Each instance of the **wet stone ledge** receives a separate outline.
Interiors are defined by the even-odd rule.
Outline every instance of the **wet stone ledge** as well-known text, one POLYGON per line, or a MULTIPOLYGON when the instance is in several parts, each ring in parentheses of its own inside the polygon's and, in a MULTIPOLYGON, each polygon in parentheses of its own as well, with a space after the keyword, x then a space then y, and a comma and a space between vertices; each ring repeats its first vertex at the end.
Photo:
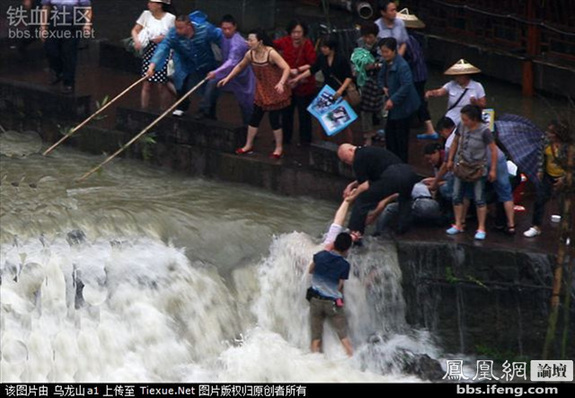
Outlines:
MULTIPOLYGON (((179 118, 167 116, 156 125, 150 131, 158 142, 168 144, 185 145, 189 145, 218 150, 232 153, 236 148, 240 146, 245 139, 245 128, 233 126, 225 123, 206 120, 198 121, 188 118, 179 118)), ((140 132, 162 114, 160 113, 152 113, 140 110, 124 108, 118 108, 116 115, 116 129, 136 134, 140 132)))
POLYGON ((332 175, 341 176, 353 180, 355 179, 351 167, 342 163, 337 156, 337 152, 338 146, 334 143, 328 142, 312 143, 310 150, 310 157, 309 162, 311 168, 325 172, 332 175))
MULTIPOLYGON (((168 168, 192 176, 199 176, 229 182, 246 184, 284 195, 308 197, 332 201, 340 196, 349 180, 339 175, 301 165, 289 159, 271 160, 266 157, 237 156, 233 152, 245 139, 245 128, 239 128, 219 122, 209 121, 196 121, 192 119, 168 117, 151 130, 155 143, 150 143, 142 138, 128 148, 123 156, 143 160, 156 166, 168 168)), ((159 115, 134 109, 117 108, 117 129, 113 130, 90 126, 84 128, 65 143, 82 151, 97 154, 111 154, 139 133, 159 115)), ((336 156, 333 151, 330 156, 336 156)))
MULTIPOLYGON (((399 260, 402 270, 408 322, 412 325, 430 330, 447 352, 475 353, 488 351, 517 356, 525 356, 535 358, 540 356, 547 328, 555 256, 526 252, 519 249, 496 249, 462 244, 408 241, 402 240, 397 242, 399 260)), ((571 336, 575 332, 575 308, 571 307, 571 336)), ((575 346, 570 346, 570 357, 575 357, 575 346)))
POLYGON ((0 114, 13 115, 27 115, 27 117, 33 117, 57 120, 77 120, 87 118, 90 114, 90 107, 91 97, 88 95, 66 95, 50 89, 34 84, 4 79, 0 78, 0 114))

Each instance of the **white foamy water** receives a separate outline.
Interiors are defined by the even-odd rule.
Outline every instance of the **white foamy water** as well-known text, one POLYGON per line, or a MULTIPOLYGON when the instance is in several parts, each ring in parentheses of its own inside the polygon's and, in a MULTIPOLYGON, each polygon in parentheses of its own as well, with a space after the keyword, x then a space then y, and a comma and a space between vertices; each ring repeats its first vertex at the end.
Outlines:
POLYGON ((2 265, 2 381, 342 381, 372 381, 413 380, 392 366, 401 348, 433 354, 433 347, 425 338, 395 333, 392 326, 377 325, 369 305, 369 286, 358 267, 370 266, 361 258, 353 258, 354 274, 346 287, 352 337, 357 353, 351 360, 346 357, 335 334, 328 328, 324 346, 325 354, 312 354, 309 350, 308 305, 304 297, 308 283, 306 270, 310 257, 320 248, 308 235, 293 232, 274 239, 269 255, 259 263, 233 271, 230 280, 225 280, 212 268, 193 263, 184 255, 184 251, 150 238, 128 238, 122 241, 90 240, 71 245, 63 238, 46 245, 39 240, 28 240, 17 245, 2 245, 1 257, 2 265), (386 335, 377 345, 368 337, 374 333, 386 335))
POLYGON ((320 235, 335 210, 331 204, 305 199, 283 198, 246 187, 188 179, 130 162, 118 162, 88 184, 78 186, 71 183, 78 173, 100 159, 68 151, 56 152, 53 158, 37 157, 25 142, 13 153, 26 153, 27 158, 1 158, 0 229, 1 382, 142 381, 262 381, 419 381, 403 373, 403 364, 410 355, 426 354, 437 359, 439 355, 428 333, 412 330, 405 322, 405 306, 401 289, 401 274, 393 246, 370 245, 351 254, 352 273, 346 284, 346 304, 355 356, 347 359, 333 330, 326 328, 323 354, 310 353, 309 306, 304 296, 310 280, 306 270, 314 253, 320 250, 320 235))

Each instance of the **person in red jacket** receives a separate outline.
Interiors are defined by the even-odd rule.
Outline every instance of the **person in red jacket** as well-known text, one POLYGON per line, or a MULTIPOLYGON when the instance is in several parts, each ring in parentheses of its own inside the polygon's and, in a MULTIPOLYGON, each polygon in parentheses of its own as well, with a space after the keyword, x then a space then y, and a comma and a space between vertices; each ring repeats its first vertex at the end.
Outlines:
MULTIPOLYGON (((282 116, 283 136, 284 144, 290 144, 293 134, 294 116, 294 112, 297 107, 299 120, 299 145, 307 145, 311 143, 312 139, 312 123, 311 114, 307 112, 307 108, 315 97, 316 93, 316 82, 314 76, 310 76, 292 85, 292 97, 291 104, 284 111, 282 116)), ((286 28, 288 35, 274 41, 274 46, 287 62, 290 67, 290 77, 292 78, 308 70, 316 62, 316 53, 312 42, 307 37, 308 29, 307 25, 298 20, 292 20, 286 28)))

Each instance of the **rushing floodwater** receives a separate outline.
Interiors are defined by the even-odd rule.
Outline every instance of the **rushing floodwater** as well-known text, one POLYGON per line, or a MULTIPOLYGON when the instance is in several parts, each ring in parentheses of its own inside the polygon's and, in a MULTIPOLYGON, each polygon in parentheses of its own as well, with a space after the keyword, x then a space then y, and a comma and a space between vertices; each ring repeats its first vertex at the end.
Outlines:
POLYGON ((38 154, 41 144, 35 135, 1 134, 0 258, 1 282, 2 381, 376 381, 417 380, 401 373, 405 351, 439 356, 427 333, 409 329, 405 323, 400 271, 393 248, 381 246, 350 255, 353 273, 345 288, 355 356, 347 360, 334 333, 328 329, 324 354, 309 353, 308 303, 303 298, 309 281, 305 271, 313 254, 320 249, 320 239, 333 214, 334 204, 313 200, 280 197, 247 187, 187 178, 122 159, 81 185, 72 181, 102 159, 61 148, 45 159, 38 154))

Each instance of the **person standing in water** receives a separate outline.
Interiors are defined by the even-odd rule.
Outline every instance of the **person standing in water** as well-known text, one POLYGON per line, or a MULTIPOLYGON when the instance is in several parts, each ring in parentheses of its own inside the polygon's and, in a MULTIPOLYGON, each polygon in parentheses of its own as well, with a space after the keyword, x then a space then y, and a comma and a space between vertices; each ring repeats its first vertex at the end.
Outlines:
POLYGON ((345 258, 352 244, 352 239, 350 234, 343 232, 338 234, 333 244, 333 251, 323 250, 315 254, 308 273, 312 274, 312 285, 308 292, 308 297, 310 304, 311 352, 320 352, 322 348, 323 326, 327 318, 338 336, 347 355, 352 357, 353 351, 351 342, 348 336, 348 325, 344 309, 343 294, 344 282, 349 278, 350 264, 345 258))

